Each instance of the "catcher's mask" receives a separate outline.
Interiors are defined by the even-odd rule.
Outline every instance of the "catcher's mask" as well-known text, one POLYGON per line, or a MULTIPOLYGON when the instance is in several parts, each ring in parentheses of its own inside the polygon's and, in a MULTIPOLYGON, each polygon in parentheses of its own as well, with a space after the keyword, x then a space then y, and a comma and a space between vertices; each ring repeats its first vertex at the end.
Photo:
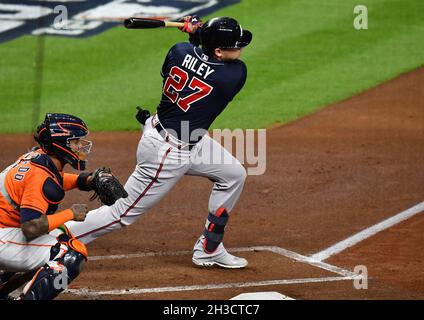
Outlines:
POLYGON ((228 17, 216 17, 206 22, 203 26, 200 33, 201 44, 203 49, 212 54, 215 48, 227 49, 232 48, 242 48, 248 45, 252 39, 252 34, 249 30, 244 30, 241 26, 235 19, 228 17))
POLYGON ((44 151, 48 154, 54 155, 64 162, 68 163, 74 168, 78 170, 85 170, 87 161, 85 156, 91 151, 92 142, 84 139, 89 133, 88 129, 84 121, 77 117, 67 114, 51 113, 47 113, 44 121, 38 127, 34 137, 44 151))

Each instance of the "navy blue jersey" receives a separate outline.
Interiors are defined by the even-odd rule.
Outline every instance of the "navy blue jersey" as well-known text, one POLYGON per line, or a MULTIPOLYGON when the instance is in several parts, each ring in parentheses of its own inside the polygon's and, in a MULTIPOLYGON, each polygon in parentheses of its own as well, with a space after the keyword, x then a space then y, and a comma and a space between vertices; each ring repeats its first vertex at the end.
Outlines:
POLYGON ((174 45, 169 51, 164 62, 161 73, 163 77, 163 91, 161 100, 157 109, 157 113, 162 126, 185 142, 197 142, 200 138, 198 132, 207 130, 215 119, 241 89, 246 81, 247 73, 246 65, 240 60, 228 62, 223 62, 204 54, 201 48, 197 47, 190 43, 185 42, 174 45))

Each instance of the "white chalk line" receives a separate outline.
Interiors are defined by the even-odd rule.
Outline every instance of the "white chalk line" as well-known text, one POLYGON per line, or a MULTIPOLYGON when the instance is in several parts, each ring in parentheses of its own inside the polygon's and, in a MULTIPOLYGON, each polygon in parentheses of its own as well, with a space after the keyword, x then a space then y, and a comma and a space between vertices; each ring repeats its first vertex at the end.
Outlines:
MULTIPOLYGON (((280 285, 297 284, 314 283, 353 280, 358 276, 352 272, 327 263, 322 262, 286 249, 275 246, 254 246, 252 247, 241 247, 228 249, 229 252, 255 252, 266 251, 281 255, 299 262, 311 265, 340 275, 336 277, 305 278, 299 279, 286 279, 244 282, 234 283, 182 286, 147 288, 135 288, 97 291, 85 288, 75 289, 69 289, 65 292, 77 295, 91 297, 106 295, 127 295, 153 293, 190 291, 201 290, 221 289, 280 285)), ((143 252, 131 254, 96 256, 88 258, 94 261, 127 259, 160 256, 180 256, 192 254, 192 251, 177 251, 173 252, 143 252)))
POLYGON ((131 254, 110 255, 102 256, 95 256, 89 257, 89 261, 110 260, 128 259, 133 258, 153 257, 158 256, 177 256, 188 255, 193 252, 189 251, 176 251, 174 252, 143 252, 131 254))
POLYGON ((272 280, 248 282, 215 284, 184 286, 149 288, 138 288, 124 289, 100 291, 96 291, 84 288, 78 289, 69 289, 65 292, 81 296, 85 296, 92 297, 106 295, 128 295, 141 294, 156 293, 173 292, 220 289, 228 289, 250 287, 297 284, 315 283, 352 280, 355 278, 353 277, 322 277, 320 278, 287 279, 277 280, 272 280))
MULTIPOLYGON (((141 288, 123 289, 103 291, 96 291, 84 288, 78 289, 68 289, 66 292, 77 295, 84 296, 117 295, 139 294, 169 292, 235 288, 275 285, 311 283, 352 280, 356 279, 359 276, 348 270, 323 262, 330 257, 341 252, 374 235, 414 216, 415 215, 424 211, 424 201, 415 206, 381 222, 364 230, 317 253, 309 257, 297 253, 292 251, 275 246, 259 246, 234 248, 227 250, 231 252, 243 252, 266 251, 272 252, 295 260, 304 263, 341 275, 341 277, 331 277, 292 279, 272 280, 249 282, 218 284, 167 287, 151 288, 141 288)), ((177 256, 188 255, 192 253, 191 251, 178 251, 174 252, 145 252, 130 254, 99 256, 90 257, 91 261, 110 260, 162 256, 177 256)))
MULTIPOLYGON (((281 255, 294 260, 320 268, 343 276, 350 277, 355 275, 355 273, 345 269, 320 261, 318 261, 312 257, 308 257, 292 251, 275 246, 253 246, 251 247, 241 247, 228 249, 228 251, 232 253, 243 252, 266 251, 281 255)), ((94 261, 105 260, 114 260, 136 258, 150 257, 161 256, 181 256, 188 255, 192 254, 192 251, 177 251, 173 252, 143 252, 131 254, 114 255, 98 256, 93 256, 88 259, 94 261)))
POLYGON ((353 277, 358 276, 353 272, 321 261, 316 261, 314 258, 308 257, 292 251, 275 246, 259 247, 258 245, 255 250, 262 251, 270 251, 306 264, 307 264, 329 271, 340 275, 346 277, 353 277))
POLYGON ((317 253, 313 254, 310 258, 316 261, 322 261, 341 252, 378 233, 391 227, 416 215, 424 211, 424 201, 394 216, 374 225, 331 246, 317 253))

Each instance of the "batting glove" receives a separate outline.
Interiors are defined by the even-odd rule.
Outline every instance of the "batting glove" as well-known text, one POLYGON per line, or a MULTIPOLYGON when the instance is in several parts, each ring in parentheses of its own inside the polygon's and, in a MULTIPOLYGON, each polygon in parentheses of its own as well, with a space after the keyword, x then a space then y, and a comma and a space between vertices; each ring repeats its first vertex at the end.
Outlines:
POLYGON ((195 33, 197 29, 201 28, 203 25, 203 24, 199 16, 195 15, 192 16, 186 16, 177 21, 182 22, 184 22, 184 25, 185 26, 177 28, 180 30, 187 33, 194 34, 195 33))

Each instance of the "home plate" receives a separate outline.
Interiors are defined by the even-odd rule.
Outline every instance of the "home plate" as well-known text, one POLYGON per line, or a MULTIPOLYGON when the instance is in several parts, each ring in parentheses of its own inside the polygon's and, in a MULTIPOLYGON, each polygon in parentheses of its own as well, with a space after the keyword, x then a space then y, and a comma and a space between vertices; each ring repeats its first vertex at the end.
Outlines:
POLYGON ((251 293, 244 293, 236 296, 230 299, 231 300, 296 300, 292 298, 284 295, 277 292, 253 292, 251 293))

